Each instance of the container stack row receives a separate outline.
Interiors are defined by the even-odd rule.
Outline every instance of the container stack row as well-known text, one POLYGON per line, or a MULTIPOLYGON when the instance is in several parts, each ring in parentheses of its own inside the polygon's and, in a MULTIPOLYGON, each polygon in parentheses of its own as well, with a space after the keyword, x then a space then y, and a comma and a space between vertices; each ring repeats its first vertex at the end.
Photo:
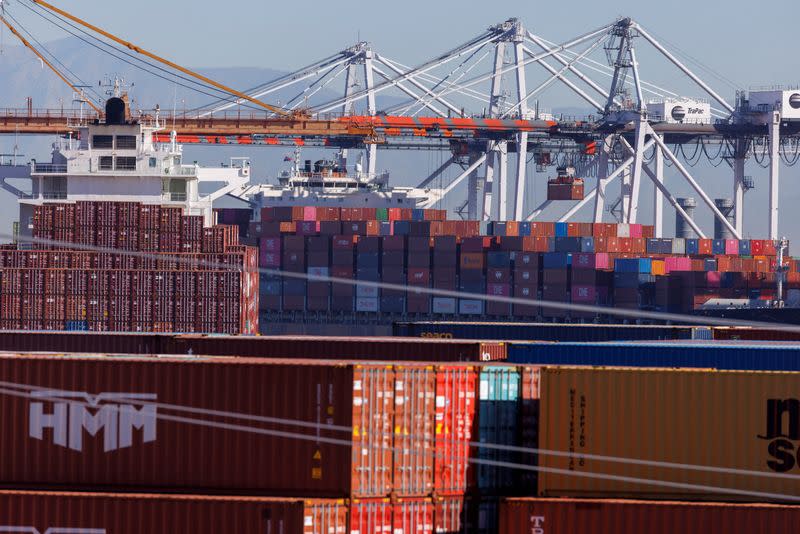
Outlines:
MULTIPOLYGON (((259 236, 260 266, 276 271, 262 276, 261 311, 272 314, 365 314, 462 317, 593 319, 599 313, 515 302, 504 302, 494 297, 536 300, 619 308, 648 309, 688 313, 713 298, 746 298, 767 301, 776 299, 776 249, 771 241, 741 241, 758 250, 759 255, 747 257, 718 254, 696 254, 596 252, 596 237, 461 237, 450 236, 317 234, 280 234, 259 236), (432 295, 430 289, 475 294, 476 298, 432 295), (546 249, 557 249, 549 252, 537 250, 537 240, 543 240, 546 249), (398 287, 378 287, 377 281, 398 287), (280 270, 295 276, 281 276, 280 270)), ((800 294, 800 263, 788 258, 784 299, 793 292, 800 294)), ((613 238, 618 239, 641 239, 643 246, 650 240, 643 238, 613 238)), ((686 240, 692 247, 699 240, 686 240)))
POLYGON ((135 508, 138 525, 164 532, 154 521, 174 521, 173 532, 200 516, 199 531, 261 532, 278 530, 289 533, 370 532, 421 533, 460 532, 640 532, 656 521, 685 532, 796 532, 800 508, 788 505, 800 498, 798 478, 775 475, 796 471, 797 412, 793 395, 800 386, 800 373, 687 369, 559 367, 517 363, 415 363, 396 356, 392 362, 325 360, 336 355, 319 349, 313 359, 128 357, 70 357, 3 353, 0 357, 0 380, 16 393, 0 395, 0 414, 9 426, 2 439, 0 517, 16 526, 42 528, 39 521, 90 520, 94 524, 70 524, 70 528, 130 528, 114 522, 135 508), (75 402, 78 392, 91 392, 91 403, 75 402))
POLYGON ((35 207, 31 225, 32 237, 42 240, 29 245, 4 245, 0 251, 0 330, 71 330, 153 332, 197 332, 243 334, 258 334, 258 250, 238 243, 238 227, 231 225, 203 226, 203 217, 182 215, 181 208, 125 202, 78 202, 45 204, 35 207))

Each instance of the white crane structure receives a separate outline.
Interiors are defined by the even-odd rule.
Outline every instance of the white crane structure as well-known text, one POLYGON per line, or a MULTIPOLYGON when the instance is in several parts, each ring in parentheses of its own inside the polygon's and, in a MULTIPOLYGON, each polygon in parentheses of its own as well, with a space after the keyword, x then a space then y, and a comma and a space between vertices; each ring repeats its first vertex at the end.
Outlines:
POLYGON ((223 93, 217 101, 189 112, 195 138, 214 144, 202 131, 218 121, 234 132, 242 109, 255 108, 265 120, 250 116, 251 131, 244 135, 250 145, 329 147, 338 150, 337 172, 348 174, 348 159, 365 161, 357 171, 366 178, 382 175, 376 172, 378 149, 447 150, 451 156, 416 186, 423 207, 433 207, 456 195, 467 196, 460 213, 471 219, 534 220, 561 207, 559 222, 575 219, 639 223, 644 179, 653 182, 652 212, 656 235, 663 236, 663 203, 667 201, 700 237, 708 234, 679 203, 674 180, 665 181, 665 166, 672 166, 729 235, 741 238, 745 213, 744 194, 754 183, 745 173, 748 158, 767 170, 770 191, 765 209, 770 239, 779 239, 780 163, 789 166, 800 160, 800 89, 777 87, 736 92, 731 102, 688 66, 681 58, 687 56, 630 18, 621 18, 558 43, 533 33, 519 19, 510 18, 445 52, 413 66, 388 57, 365 41, 245 91, 233 90, 111 36, 114 42, 202 80, 206 89, 223 93), (692 174, 691 168, 701 157, 726 163, 732 168, 732 217, 722 212, 708 192, 706 179, 692 174), (584 117, 555 117, 538 106, 554 86, 572 94, 587 110, 584 117), (668 88, 644 80, 642 57, 661 59, 675 71, 668 88), (545 198, 532 198, 533 180, 550 166, 558 169, 558 177, 549 181, 545 198), (304 118, 316 123, 303 134, 304 118), (694 147, 696 157, 687 157, 684 147, 694 147), (695 95, 682 96, 688 86, 695 95), (356 158, 352 151, 364 151, 356 158))

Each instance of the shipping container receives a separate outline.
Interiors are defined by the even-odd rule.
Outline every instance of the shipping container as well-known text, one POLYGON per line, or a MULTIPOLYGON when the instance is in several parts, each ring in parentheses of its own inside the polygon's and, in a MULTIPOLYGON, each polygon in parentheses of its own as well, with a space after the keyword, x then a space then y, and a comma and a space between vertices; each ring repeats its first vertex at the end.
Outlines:
POLYGON ((761 343, 754 341, 747 343, 736 342, 730 343, 686 340, 673 342, 651 342, 647 341, 596 343, 508 343, 508 363, 526 364, 579 365, 650 367, 664 367, 709 368, 737 370, 800 371, 800 343, 761 343))
POLYGON ((0 378, 11 392, 0 396, 0 412, 6 424, 0 466, 0 478, 5 485, 21 488, 57 488, 129 491, 230 492, 329 497, 386 496, 391 492, 394 372, 390 366, 319 362, 213 358, 191 359, 33 356, 0 356, 0 378))
POLYGON ((520 406, 521 376, 518 368, 511 366, 489 365, 480 369, 478 394, 477 459, 485 461, 476 466, 478 491, 483 494, 492 495, 505 495, 518 490, 518 470, 500 464, 519 464, 517 452, 502 447, 516 447, 520 442, 520 406))
POLYGON ((544 341, 585 342, 638 340, 665 340, 703 338, 711 338, 711 329, 707 327, 680 326, 575 324, 529 323, 516 322, 512 323, 484 322, 396 322, 393 326, 393 334, 397 336, 449 339, 487 339, 544 341))
POLYGON ((800 507, 762 504, 706 503, 637 501, 626 500, 513 498, 500 502, 499 532, 510 534, 637 534, 645 533, 656 534, 749 534, 757 533, 784 534, 796 534, 800 521, 800 507))
POLYGON ((281 498, 146 494, 0 491, 0 532, 99 534, 185 533, 208 534, 232 533, 243 534, 281 533, 286 534, 325 534, 346 533, 348 526, 348 510, 344 500, 298 499, 281 498))
POLYGON ((797 472, 796 448, 800 441, 800 402, 796 398, 800 383, 800 373, 677 370, 549 367, 542 369, 539 441, 541 450, 571 452, 567 455, 540 454, 539 465, 544 469, 538 473, 538 494, 544 496, 683 498, 711 500, 764 501, 798 500, 800 496, 800 477, 783 477, 797 472))

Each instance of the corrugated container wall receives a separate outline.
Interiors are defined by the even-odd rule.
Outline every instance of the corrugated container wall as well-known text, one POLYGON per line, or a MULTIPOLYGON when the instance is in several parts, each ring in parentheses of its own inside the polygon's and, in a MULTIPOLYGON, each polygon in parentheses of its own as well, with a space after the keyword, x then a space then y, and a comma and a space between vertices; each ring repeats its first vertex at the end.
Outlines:
POLYGON ((758 504, 663 502, 608 500, 538 499, 509 499, 500 503, 500 519, 499 532, 506 534, 617 534, 752 534, 756 533, 773 534, 797 534, 800 523, 800 507, 758 504))
POLYGON ((543 368, 539 436, 541 449, 573 452, 567 456, 540 455, 539 463, 544 469, 538 475, 538 491, 541 496, 620 497, 719 500, 796 500, 800 495, 800 477, 786 478, 777 475, 798 473, 796 452, 800 441, 800 373, 632 369, 568 368, 543 368), (597 455, 621 459, 636 459, 638 463, 600 460, 597 455), (677 465, 649 464, 645 462, 663 462, 677 465))
POLYGON ((200 360, 92 358, 73 358, 5 355, 0 358, 0 380, 23 395, 0 395, 0 418, 5 421, 4 439, 0 443, 0 478, 6 486, 40 488, 192 491, 218 491, 306 497, 386 496, 391 491, 392 457, 393 370, 385 365, 360 365, 248 359, 206 358, 200 360), (74 401, 86 398, 86 406, 74 401))
POLYGON ((685 342, 663 343, 651 342, 609 343, 519 343, 508 343, 509 362, 520 364, 578 365, 603 366, 713 368, 722 369, 741 370, 800 371, 800 344, 731 344, 700 342, 685 342))
POLYGON ((459 322, 436 322, 394 323, 393 332, 395 336, 416 337, 427 337, 445 339, 489 339, 591 342, 639 340, 659 340, 692 339, 701 335, 710 329, 703 327, 675 326, 605 325, 574 324, 526 323, 459 322))
POLYGON ((259 498, 127 494, 0 491, 0 532, 99 534, 151 534, 169 533, 218 534, 225 533, 248 534, 280 533, 285 534, 326 534, 345 533, 347 528, 347 507, 343 500, 302 500, 259 498))

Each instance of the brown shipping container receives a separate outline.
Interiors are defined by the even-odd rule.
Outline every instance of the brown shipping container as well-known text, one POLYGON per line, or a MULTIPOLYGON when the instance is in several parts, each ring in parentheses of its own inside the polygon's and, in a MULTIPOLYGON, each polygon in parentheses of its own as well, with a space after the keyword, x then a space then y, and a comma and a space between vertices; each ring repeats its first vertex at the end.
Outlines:
POLYGON ((0 478, 7 487, 26 488, 199 492, 254 493, 285 496, 387 496, 391 490, 394 370, 387 365, 362 365, 326 362, 214 358, 194 359, 89 357, 79 358, 3 354, 0 358, 0 378, 7 392, 0 396, 0 417, 5 422, 0 448, 0 478))
POLYGON ((0 532, 122 534, 167 533, 220 534, 225 533, 248 534, 278 533, 287 534, 330 534, 347 532, 347 507, 342 500, 304 500, 283 498, 231 497, 96 493, 75 493, 0 491, 0 532))
POLYGON ((548 469, 565 470, 564 473, 541 471, 538 478, 539 494, 545 496, 600 496, 730 500, 780 500, 800 497, 800 477, 778 477, 782 474, 796 475, 799 470, 797 449, 800 444, 800 373, 630 369, 544 368, 541 373, 541 407, 539 441, 541 449, 575 452, 569 456, 540 455, 540 465, 548 469), (586 456, 596 455, 640 461, 636 463, 605 460, 586 456), (612 479, 608 477, 628 477, 635 480, 612 479), (669 466, 647 462, 660 462, 674 464, 669 466))
POLYGON ((703 503, 608 500, 537 499, 510 499, 500 502, 500 532, 506 534, 664 534, 797 534, 800 523, 800 507, 762 504, 703 503))
POLYGON ((143 354, 188 354, 228 356, 296 358, 322 358, 326 356, 341 359, 389 360, 444 362, 467 362, 505 360, 507 355, 507 344, 500 342, 465 340, 372 337, 356 338, 313 336, 259 336, 179 335, 128 333, 95 334, 63 332, 39 332, 34 336, 27 333, 0 331, 0 350, 19 352, 89 352, 143 354))

